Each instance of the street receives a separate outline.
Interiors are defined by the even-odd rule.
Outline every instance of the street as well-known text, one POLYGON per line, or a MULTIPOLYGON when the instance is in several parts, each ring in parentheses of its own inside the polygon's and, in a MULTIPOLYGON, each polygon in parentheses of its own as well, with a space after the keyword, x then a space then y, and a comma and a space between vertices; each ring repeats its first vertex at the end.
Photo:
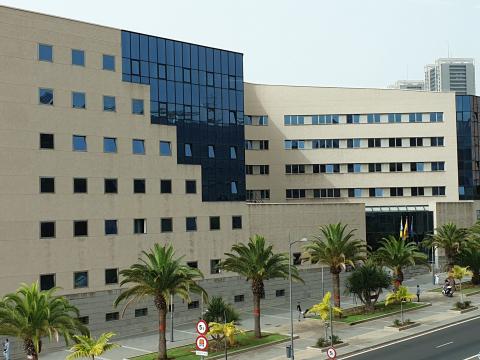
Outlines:
POLYGON ((478 330, 480 326, 480 316, 473 319, 475 320, 466 321, 426 335, 414 337, 406 341, 402 341, 392 345, 381 347, 375 350, 365 352, 358 355, 339 357, 339 360, 347 359, 358 360, 373 360, 377 359, 400 360, 408 359, 413 360, 452 360, 475 359, 480 350, 479 334, 478 330))

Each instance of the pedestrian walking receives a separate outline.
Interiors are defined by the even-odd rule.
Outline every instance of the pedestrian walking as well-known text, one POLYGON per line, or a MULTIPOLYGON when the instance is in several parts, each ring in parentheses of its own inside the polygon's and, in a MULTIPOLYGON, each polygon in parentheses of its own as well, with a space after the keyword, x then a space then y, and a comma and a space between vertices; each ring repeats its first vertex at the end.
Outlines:
POLYGON ((298 319, 299 323, 302 315, 302 312, 300 302, 297 302, 298 319))
POLYGON ((7 338, 3 344, 3 353, 5 360, 10 360, 10 346, 8 338, 7 338))
POLYGON ((417 302, 420 302, 420 296, 421 290, 419 285, 417 284, 416 294, 417 296, 417 302))
POLYGON ((439 285, 439 283, 440 279, 439 274, 436 273, 434 276, 435 278, 435 285, 439 285))

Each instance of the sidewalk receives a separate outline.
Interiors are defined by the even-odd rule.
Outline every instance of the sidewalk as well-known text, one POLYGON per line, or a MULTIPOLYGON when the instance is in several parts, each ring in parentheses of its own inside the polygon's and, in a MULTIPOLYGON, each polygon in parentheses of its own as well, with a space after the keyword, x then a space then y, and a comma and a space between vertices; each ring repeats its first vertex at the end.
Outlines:
MULTIPOLYGON (((439 293, 428 292, 427 290, 440 287, 432 284, 432 278, 431 274, 406 281, 404 284, 408 286, 411 292, 415 293, 417 282, 422 289, 421 302, 432 302, 432 306, 403 314, 405 318, 420 323, 420 326, 399 332, 384 329, 384 327, 392 324, 394 319, 400 318, 398 314, 352 326, 341 323, 334 323, 334 334, 340 337, 348 346, 336 349, 339 356, 407 337, 472 317, 480 315, 480 309, 468 313, 462 314, 453 313, 449 311, 459 299, 458 293, 452 298, 445 297, 439 293)), ((326 358, 317 348, 308 348, 313 346, 319 338, 323 336, 324 328, 318 320, 308 319, 302 322, 294 324, 294 332, 301 337, 295 341, 295 359, 300 360, 316 360, 326 358)), ((276 360, 285 359, 285 345, 283 344, 268 349, 260 350, 248 356, 248 360, 260 360, 269 359, 276 360)), ((480 303, 480 295, 474 295, 467 298, 475 304, 480 303)), ((284 326, 276 329, 277 332, 289 333, 289 326, 284 326)), ((246 359, 240 355, 230 359, 246 359)))

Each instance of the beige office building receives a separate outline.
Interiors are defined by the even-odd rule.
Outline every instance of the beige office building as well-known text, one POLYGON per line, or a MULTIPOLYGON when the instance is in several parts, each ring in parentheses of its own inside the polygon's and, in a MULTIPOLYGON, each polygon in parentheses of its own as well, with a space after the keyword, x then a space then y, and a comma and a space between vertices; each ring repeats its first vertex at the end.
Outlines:
MULTIPOLYGON (((288 251, 288 242, 312 235, 320 225, 341 221, 356 229, 359 239, 367 239, 369 214, 392 210, 400 217, 417 216, 431 229, 437 224, 460 216, 466 224, 473 221, 473 202, 459 203, 454 94, 391 90, 297 87, 244 84, 242 54, 0 6, 0 225, 0 295, 16 290, 20 283, 39 281, 44 290, 56 285, 80 308, 82 319, 95 332, 113 328, 121 336, 157 330, 154 306, 149 301, 127 311, 124 318, 111 305, 120 291, 118 272, 136 262, 140 254, 155 243, 171 244, 190 266, 197 267, 206 275, 202 285, 212 294, 221 295, 239 307, 250 306, 251 294, 248 283, 232 274, 219 273, 217 265, 231 246, 257 233, 265 236, 278 251, 288 251)), ((321 284, 317 266, 300 265, 307 286, 295 285, 295 298, 319 298, 321 284)), ((181 322, 199 318, 202 305, 197 297, 189 305, 175 298, 176 321, 181 322)), ((265 299, 271 303, 284 302, 288 295, 287 281, 278 280, 267 283, 265 299)), ((293 246, 296 263, 302 249, 293 246)))

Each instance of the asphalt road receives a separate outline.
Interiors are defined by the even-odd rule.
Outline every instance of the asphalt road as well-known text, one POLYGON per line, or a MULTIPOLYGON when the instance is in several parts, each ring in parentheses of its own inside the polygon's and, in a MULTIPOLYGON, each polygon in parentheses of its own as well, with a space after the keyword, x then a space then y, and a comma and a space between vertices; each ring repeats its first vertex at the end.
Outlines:
POLYGON ((480 354, 480 316, 474 320, 455 325, 442 330, 391 345, 368 352, 354 356, 339 357, 339 359, 364 360, 386 360, 384 359, 393 360, 449 360, 480 359, 474 355, 480 354))

